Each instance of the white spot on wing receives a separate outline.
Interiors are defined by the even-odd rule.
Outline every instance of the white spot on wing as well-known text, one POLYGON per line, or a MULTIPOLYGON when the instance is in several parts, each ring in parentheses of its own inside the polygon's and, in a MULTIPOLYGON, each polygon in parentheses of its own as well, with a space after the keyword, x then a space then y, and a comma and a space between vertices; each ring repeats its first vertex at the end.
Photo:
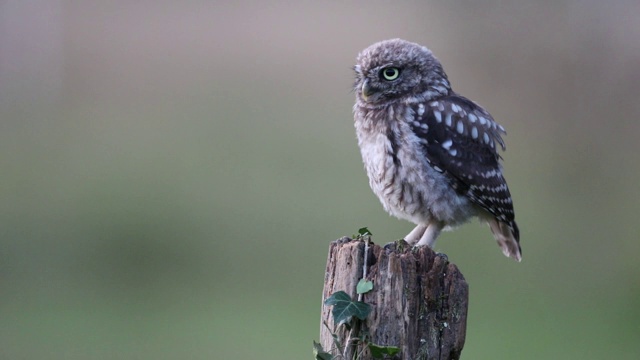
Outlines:
POLYGON ((464 125, 462 121, 463 120, 458 120, 457 124, 456 129, 459 134, 463 134, 464 130, 464 125))
POLYGON ((491 142, 490 139, 489 135, 487 133, 483 133, 483 139, 485 143, 485 144, 489 144, 491 142))
POLYGON ((434 116, 437 122, 440 123, 442 122, 442 118, 441 113, 440 111, 434 111, 434 116))
POLYGON ((486 124, 488 120, 485 118, 481 116, 479 117, 479 121, 481 125, 485 125, 486 124))
POLYGON ((471 135, 473 139, 477 139, 478 137, 478 130, 474 125, 471 130, 471 135))
POLYGON ((419 104, 418 107, 418 115, 422 116, 424 114, 425 110, 425 108, 423 104, 419 104))
POLYGON ((475 123, 478 119, 476 115, 472 114, 470 114, 469 113, 468 118, 471 123, 475 123))
POLYGON ((449 150, 452 145, 452 143, 453 143, 451 139, 447 139, 449 140, 444 141, 441 145, 443 148, 449 150))
POLYGON ((447 113, 445 119, 445 123, 446 125, 451 127, 452 125, 451 113, 447 113))
POLYGON ((457 150, 455 149, 451 149, 450 148, 449 153, 452 156, 456 156, 457 154, 457 150))

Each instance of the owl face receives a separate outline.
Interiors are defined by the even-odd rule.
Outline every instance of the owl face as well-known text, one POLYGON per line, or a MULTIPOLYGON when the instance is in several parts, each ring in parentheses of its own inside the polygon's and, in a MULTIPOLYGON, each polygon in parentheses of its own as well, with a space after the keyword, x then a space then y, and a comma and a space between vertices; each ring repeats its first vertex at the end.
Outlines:
POLYGON ((374 44, 361 52, 357 58, 357 64, 354 69, 356 73, 355 90, 358 102, 362 104, 375 107, 384 105, 397 100, 407 102, 428 100, 437 95, 446 95, 450 88, 448 81, 440 63, 427 48, 417 44, 398 39, 393 39, 374 44))

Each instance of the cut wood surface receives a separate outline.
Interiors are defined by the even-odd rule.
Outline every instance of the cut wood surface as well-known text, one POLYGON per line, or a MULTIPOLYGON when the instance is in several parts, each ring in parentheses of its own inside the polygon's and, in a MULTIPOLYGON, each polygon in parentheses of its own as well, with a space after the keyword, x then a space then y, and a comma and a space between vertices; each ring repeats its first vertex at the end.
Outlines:
MULTIPOLYGON (((463 276, 455 265, 449 262, 445 255, 436 253, 428 247, 413 247, 402 240, 381 247, 370 242, 367 253, 367 279, 373 282, 374 289, 364 295, 363 301, 371 305, 373 309, 359 331, 369 335, 369 341, 378 345, 399 347, 402 351, 392 359, 459 359, 465 341, 468 300, 468 286, 463 276)), ((323 326, 324 321, 333 329, 333 324, 330 306, 324 306, 324 300, 334 293, 341 290, 356 298, 356 285, 363 276, 365 261, 365 242, 344 237, 331 243, 327 263, 323 293, 320 342, 325 350, 334 349, 334 341, 330 330, 323 326)), ((337 331, 340 342, 346 344, 348 331, 337 331)), ((373 359, 366 350, 359 359, 373 359)), ((353 359, 349 353, 348 360, 353 359)))

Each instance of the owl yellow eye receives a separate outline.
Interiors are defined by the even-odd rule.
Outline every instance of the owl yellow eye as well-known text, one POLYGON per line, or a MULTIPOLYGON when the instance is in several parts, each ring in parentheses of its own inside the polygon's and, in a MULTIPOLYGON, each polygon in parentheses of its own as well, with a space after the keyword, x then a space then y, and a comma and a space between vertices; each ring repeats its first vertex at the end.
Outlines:
POLYGON ((381 73, 384 79, 390 81, 397 79, 400 73, 400 69, 399 69, 395 67, 388 67, 381 70, 381 73))

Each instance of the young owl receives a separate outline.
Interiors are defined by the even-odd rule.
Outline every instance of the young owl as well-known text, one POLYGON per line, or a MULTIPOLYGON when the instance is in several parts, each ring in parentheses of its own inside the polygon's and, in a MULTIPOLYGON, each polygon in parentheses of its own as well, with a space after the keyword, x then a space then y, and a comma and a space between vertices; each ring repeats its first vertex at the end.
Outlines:
POLYGON ((514 218, 512 199, 506 182, 502 174, 497 146, 505 148, 501 133, 505 133, 504 128, 496 122, 488 112, 472 101, 454 92, 440 63, 426 47, 399 39, 393 39, 374 44, 362 51, 357 57, 355 89, 356 101, 354 108, 355 127, 359 145, 371 188, 378 197, 387 212, 399 218, 408 220, 418 225, 404 238, 409 244, 433 246, 440 232, 457 226, 476 216, 487 223, 504 254, 520 262, 519 230, 514 218))

